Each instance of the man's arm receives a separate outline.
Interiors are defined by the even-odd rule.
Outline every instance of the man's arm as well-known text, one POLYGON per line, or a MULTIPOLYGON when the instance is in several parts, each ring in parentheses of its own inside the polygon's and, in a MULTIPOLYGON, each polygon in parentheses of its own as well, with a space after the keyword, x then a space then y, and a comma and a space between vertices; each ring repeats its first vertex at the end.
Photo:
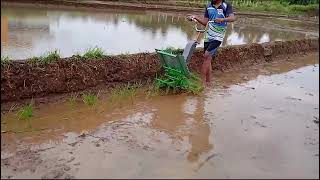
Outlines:
POLYGON ((205 18, 198 17, 196 16, 195 18, 198 22, 204 26, 206 26, 209 20, 209 18, 203 17, 205 18))
POLYGON ((199 16, 190 15, 190 17, 189 15, 190 19, 194 19, 198 21, 198 22, 204 26, 206 26, 209 20, 209 17, 208 12, 206 7, 205 10, 204 17, 203 18, 199 16))
POLYGON ((234 14, 233 11, 233 10, 232 6, 229 2, 226 10, 226 18, 216 18, 215 21, 219 23, 224 22, 234 22, 236 19, 234 14))
POLYGON ((216 17, 215 22, 219 23, 226 22, 234 22, 235 21, 235 17, 234 14, 230 14, 228 17, 224 18, 217 18, 216 17))

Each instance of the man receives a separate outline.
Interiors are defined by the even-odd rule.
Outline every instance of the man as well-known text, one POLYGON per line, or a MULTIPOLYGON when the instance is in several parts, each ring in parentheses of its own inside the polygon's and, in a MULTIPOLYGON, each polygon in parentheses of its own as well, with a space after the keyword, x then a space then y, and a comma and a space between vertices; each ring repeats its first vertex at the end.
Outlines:
POLYGON ((235 18, 231 4, 223 0, 212 0, 206 7, 205 11, 204 18, 199 17, 191 15, 189 15, 188 19, 195 19, 201 24, 207 27, 207 31, 204 37, 204 60, 201 69, 201 74, 204 85, 205 86, 209 85, 211 80, 211 71, 212 69, 211 62, 218 48, 221 44, 224 38, 227 26, 227 22, 231 22, 235 21, 235 18), (207 25, 208 22, 208 26, 207 25))

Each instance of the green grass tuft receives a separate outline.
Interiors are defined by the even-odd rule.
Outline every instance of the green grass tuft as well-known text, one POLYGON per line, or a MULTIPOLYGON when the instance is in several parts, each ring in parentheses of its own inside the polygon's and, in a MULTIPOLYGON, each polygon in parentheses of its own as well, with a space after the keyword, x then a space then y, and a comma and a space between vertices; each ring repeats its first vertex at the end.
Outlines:
POLYGON ((10 60, 8 56, 3 56, 5 57, 1 57, 1 65, 5 65, 11 63, 11 58, 10 60))
POLYGON ((132 85, 130 85, 129 83, 125 86, 120 86, 113 89, 112 89, 111 93, 111 97, 110 98, 112 103, 113 103, 120 100, 125 100, 130 99, 132 103, 137 94, 139 86, 140 88, 142 84, 136 83, 132 85))
POLYGON ((93 94, 89 94, 91 93, 87 94, 83 94, 82 97, 83 102, 87 105, 92 106, 96 104, 98 99, 98 96, 93 94))
POLYGON ((30 119, 33 115, 34 107, 34 103, 33 98, 29 104, 22 107, 20 109, 18 112, 18 119, 21 120, 26 120, 27 122, 27 129, 32 129, 32 125, 31 124, 30 119))
POLYGON ((20 108, 19 112, 18 110, 18 115, 19 119, 23 120, 31 118, 33 115, 33 108, 34 110, 33 104, 34 104, 32 101, 31 103, 20 108))
POLYGON ((307 2, 306 0, 302 0, 301 2, 297 2, 285 0, 271 0, 267 1, 247 0, 232 0, 232 3, 235 8, 236 9, 241 11, 258 12, 269 12, 273 13, 277 12, 281 14, 295 15, 306 14, 310 13, 315 15, 320 13, 319 12, 319 0, 318 2, 314 1, 310 1, 309 3, 302 3, 304 2, 302 1, 307 2))
POLYGON ((178 55, 178 54, 182 54, 183 53, 183 49, 177 48, 170 47, 163 49, 163 51, 168 53, 178 55))
POLYGON ((74 107, 76 105, 76 101, 78 97, 78 94, 76 93, 74 94, 72 94, 67 100, 68 104, 72 107, 74 107))
POLYGON ((104 50, 103 52, 102 48, 94 47, 96 48, 90 48, 84 53, 83 58, 90 59, 99 59, 104 57, 104 50))
POLYGON ((36 64, 48 64, 59 60, 60 58, 59 52, 58 50, 54 50, 56 51, 49 52, 45 55, 37 57, 33 57, 27 60, 29 60, 29 62, 36 64))
POLYGON ((170 90, 176 91, 181 90, 195 94, 199 94, 203 89, 201 78, 198 75, 194 74, 187 76, 184 74, 179 70, 172 68, 168 67, 164 67, 165 71, 165 73, 163 77, 159 78, 156 79, 156 85, 155 83, 156 88, 164 88, 167 90, 167 94, 170 90))
POLYGON ((156 81, 155 81, 146 87, 148 88, 144 91, 147 99, 152 98, 150 97, 158 96, 160 94, 160 90, 156 84, 156 81))

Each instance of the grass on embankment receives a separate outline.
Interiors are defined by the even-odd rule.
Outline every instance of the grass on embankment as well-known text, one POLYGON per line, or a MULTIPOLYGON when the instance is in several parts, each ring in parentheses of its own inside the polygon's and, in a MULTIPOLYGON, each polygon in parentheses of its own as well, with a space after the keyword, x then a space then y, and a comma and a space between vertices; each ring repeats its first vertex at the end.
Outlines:
MULTIPOLYGON (((102 59, 109 56, 105 54, 105 53, 102 48, 96 47, 94 48, 90 48, 85 51, 81 56, 80 52, 75 54, 70 57, 76 60, 89 60, 102 59)), ((59 50, 53 50, 55 51, 50 51, 45 54, 41 56, 35 56, 27 59, 27 62, 34 64, 49 64, 65 58, 62 58, 59 52, 59 50)), ((178 54, 178 53, 182 54, 183 50, 178 48, 169 47, 163 50, 169 53, 178 54)), ((1 56, 1 64, 4 65, 8 64, 13 61, 7 56, 3 56, 2 58, 1 56)), ((124 54, 114 55, 123 58, 127 57, 130 53, 126 53, 124 54)))
POLYGON ((291 15, 298 15, 309 14, 318 15, 319 11, 319 4, 310 4, 306 5, 294 4, 289 4, 289 2, 284 2, 273 0, 265 1, 245 0, 237 0, 233 2, 233 5, 237 11, 256 12, 260 12, 276 14, 291 15))
MULTIPOLYGON (((57 61, 61 59, 62 59, 58 50, 53 50, 55 51, 51 51, 41 56, 36 57, 32 57, 26 60, 29 62, 33 64, 49 64, 57 61)), ((74 58, 79 60, 96 59, 101 59, 106 56, 103 51, 102 48, 96 47, 94 48, 90 48, 85 51, 82 56, 80 53, 72 56, 74 58)), ((1 60, 1 64, 5 64, 11 61, 9 59, 8 57, 2 57, 1 60)))
MULTIPOLYGON (((177 70, 168 70, 162 78, 161 81, 167 81, 172 80, 171 84, 175 84, 169 87, 168 88, 166 84, 160 83, 159 78, 157 85, 162 88, 167 88, 180 89, 197 94, 201 88, 195 80, 197 79, 196 76, 192 76, 192 78, 187 77, 177 70), (167 79, 163 77, 172 77, 171 79, 167 79)), ((27 62, 38 65, 44 65, 57 62, 62 59, 60 55, 58 50, 53 51, 39 57, 34 57, 27 59, 27 62)), ((82 55, 79 53, 72 56, 73 59, 78 60, 89 60, 102 59, 105 57, 107 57, 102 49, 103 48, 94 47, 96 48, 91 48, 87 50, 82 55)), ((115 90, 113 91, 111 100, 115 99, 130 98, 133 102, 133 98, 136 94, 138 85, 136 84, 129 86, 123 87, 119 89, 115 88, 115 90)), ((90 106, 95 105, 98 99, 95 95, 89 94, 84 94, 82 97, 84 103, 90 106)), ((170 47, 163 50, 169 53, 174 54, 183 54, 183 49, 170 47)), ((12 61, 7 57, 1 59, 2 64, 6 64, 12 61)), ((74 97, 69 99, 70 105, 74 106, 76 97, 74 97)), ((126 55, 117 55, 120 56, 124 56, 123 59, 124 59, 126 55)), ((148 96, 153 93, 148 92, 148 96)))
POLYGON ((78 53, 72 57, 75 57, 77 59, 100 59, 106 56, 103 51, 102 48, 96 47, 94 48, 90 48, 85 51, 83 55, 82 55, 79 53, 78 53))
POLYGON ((1 65, 5 65, 10 63, 11 62, 11 58, 10 60, 8 56, 3 56, 5 57, 1 57, 1 65))
POLYGON ((60 55, 58 50, 54 50, 56 51, 48 52, 47 54, 37 57, 33 57, 27 60, 30 62, 34 64, 48 64, 56 61, 60 59, 60 55))
MULTIPOLYGON (((232 4, 236 12, 253 12, 268 13, 286 15, 308 15, 306 14, 318 15, 319 11, 319 0, 226 0, 232 4)), ((211 1, 209 0, 197 0, 199 1, 191 0, 177 0, 175 1, 163 1, 159 4, 166 4, 170 5, 174 4, 177 6, 203 8, 211 1)), ((154 5, 158 1, 153 0, 137 0, 143 2, 153 2, 154 5)))

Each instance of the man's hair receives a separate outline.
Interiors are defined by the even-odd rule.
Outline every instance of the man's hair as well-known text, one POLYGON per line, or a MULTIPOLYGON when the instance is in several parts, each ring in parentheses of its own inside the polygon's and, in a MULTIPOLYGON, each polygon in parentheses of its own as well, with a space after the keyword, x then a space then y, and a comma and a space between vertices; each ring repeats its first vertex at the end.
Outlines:
MULTIPOLYGON (((212 2, 216 0, 211 0, 211 3, 214 3, 212 2)), ((221 0, 221 2, 225 2, 225 0, 221 0)))

